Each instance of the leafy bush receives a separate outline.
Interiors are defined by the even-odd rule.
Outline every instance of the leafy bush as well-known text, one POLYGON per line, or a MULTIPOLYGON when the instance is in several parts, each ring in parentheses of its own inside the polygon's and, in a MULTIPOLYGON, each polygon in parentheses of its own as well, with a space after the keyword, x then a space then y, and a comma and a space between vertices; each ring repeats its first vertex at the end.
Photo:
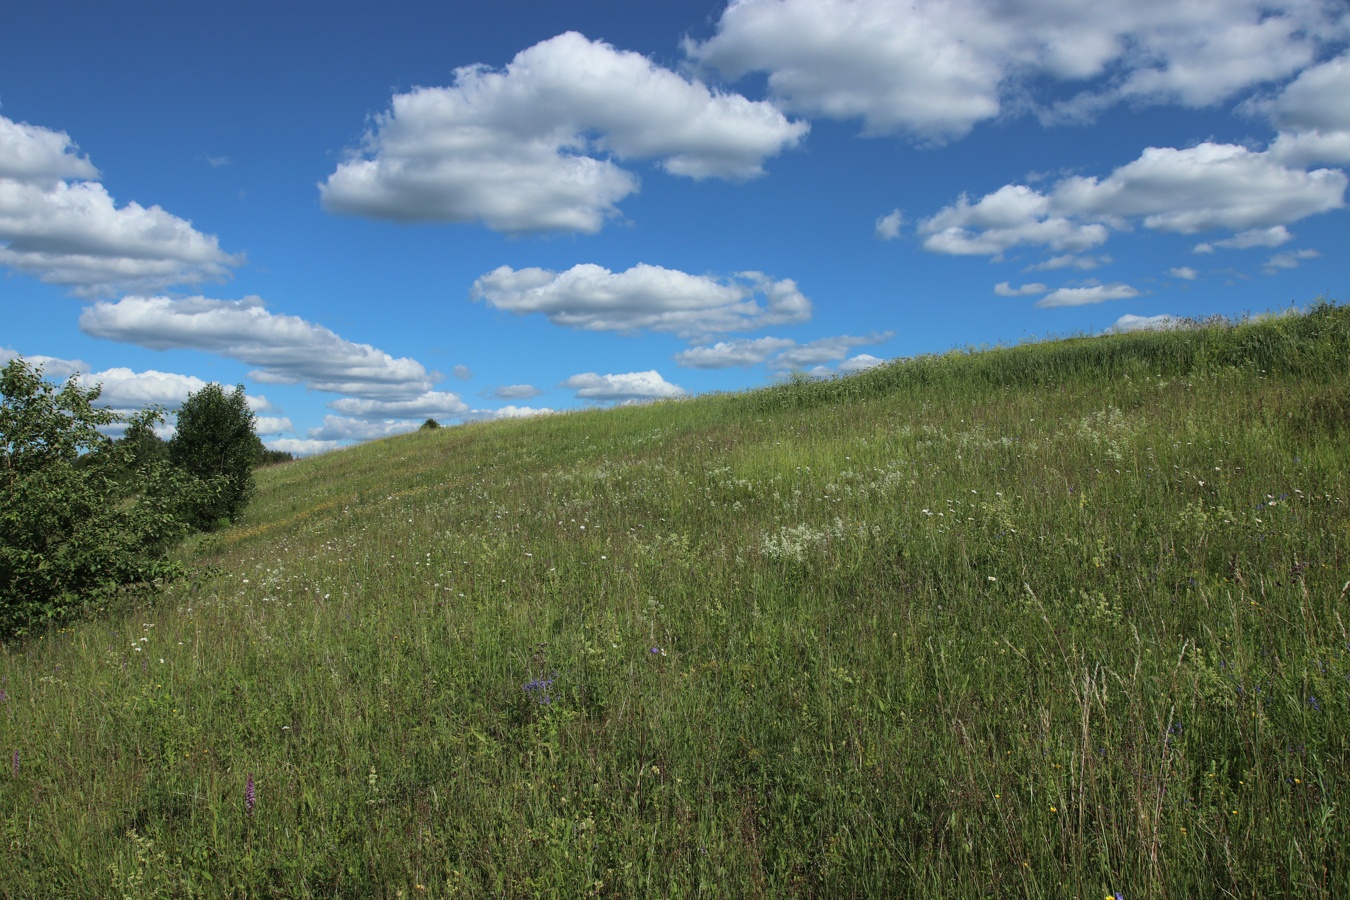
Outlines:
POLYGON ((190 524, 202 530, 211 530, 221 524, 236 520, 254 491, 253 468, 257 460, 260 443, 254 429, 254 414, 248 407, 242 384, 228 395, 219 384, 210 384, 188 397, 178 412, 177 432, 168 444, 168 459, 174 466, 212 486, 187 511, 190 524))
MULTIPOLYGON (((135 440, 114 442, 97 429, 125 420, 111 411, 93 406, 102 389, 82 389, 73 377, 59 391, 20 358, 0 370, 0 636, 22 634, 48 622, 62 620, 124 586, 165 578, 181 571, 164 559, 168 547, 186 531, 181 508, 204 493, 206 488, 161 463, 137 468, 135 440)), ((160 417, 153 409, 133 417, 128 433, 143 436, 160 417)))

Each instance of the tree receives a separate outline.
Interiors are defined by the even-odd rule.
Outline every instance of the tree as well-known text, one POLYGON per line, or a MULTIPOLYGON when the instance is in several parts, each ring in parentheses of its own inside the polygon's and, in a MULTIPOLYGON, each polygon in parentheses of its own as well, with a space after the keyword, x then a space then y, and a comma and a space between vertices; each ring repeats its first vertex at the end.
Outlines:
POLYGON ((438 429, 442 426, 433 418, 429 418, 420 426, 419 430, 425 431, 438 429))
MULTIPOLYGON (((186 530, 181 511, 183 497, 192 498, 198 485, 160 465, 143 468, 133 480, 125 474, 134 470, 131 443, 110 441, 99 429, 126 420, 94 404, 102 388, 83 389, 73 376, 59 391, 21 358, 10 361, 0 373, 0 637, 24 633, 45 623, 63 620, 126 586, 178 575, 182 569, 166 561, 167 550, 186 530)), ((160 415, 154 409, 131 418, 131 429, 150 429, 160 415)))
POLYGON ((168 444, 168 457, 171 464, 208 484, 212 487, 189 512, 190 523, 202 530, 209 530, 238 518, 254 491, 253 469, 259 443, 255 430, 255 420, 241 384, 230 395, 218 384, 210 384, 188 397, 178 411, 177 432, 168 444))

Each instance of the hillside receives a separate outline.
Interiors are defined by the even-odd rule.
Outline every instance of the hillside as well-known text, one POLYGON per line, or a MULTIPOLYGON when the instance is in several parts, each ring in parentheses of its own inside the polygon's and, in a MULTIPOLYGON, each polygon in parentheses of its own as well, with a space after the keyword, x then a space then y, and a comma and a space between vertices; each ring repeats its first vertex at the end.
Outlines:
POLYGON ((800 381, 754 392, 420 432, 259 471, 259 491, 242 522, 183 550, 209 571, 143 604, 0 649, 1 896, 508 896, 1343 897, 1350 893, 1350 717, 1350 307, 1319 304, 1307 314, 1173 331, 1074 339, 925 357, 830 381, 800 381))

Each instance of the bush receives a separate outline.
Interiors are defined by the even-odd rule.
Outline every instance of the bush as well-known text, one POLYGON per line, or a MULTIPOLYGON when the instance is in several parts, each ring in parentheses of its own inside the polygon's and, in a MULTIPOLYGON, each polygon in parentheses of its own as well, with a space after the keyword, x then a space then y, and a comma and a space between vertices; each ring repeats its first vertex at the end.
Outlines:
POLYGON ((248 407, 242 384, 228 395, 219 384, 210 384, 188 397, 178 412, 177 432, 167 445, 170 464, 211 486, 186 510, 190 523, 199 530, 209 530, 238 519, 254 490, 253 470, 260 444, 254 429, 254 415, 248 407))
POLYGON ((430 430, 435 430, 441 427, 439 423, 433 418, 429 418, 420 426, 419 430, 425 431, 430 430))
MULTIPOLYGON (((202 486, 161 464, 136 469, 133 441, 111 441, 99 429, 125 420, 109 410, 93 406, 102 389, 83 390, 73 377, 58 391, 20 358, 0 370, 0 637, 22 634, 51 622, 63 620, 111 595, 120 587, 175 576, 182 570, 164 559, 169 546, 187 530, 182 515, 183 500, 201 493, 202 486)), ((130 433, 148 432, 160 415, 152 409, 131 419, 130 433)))

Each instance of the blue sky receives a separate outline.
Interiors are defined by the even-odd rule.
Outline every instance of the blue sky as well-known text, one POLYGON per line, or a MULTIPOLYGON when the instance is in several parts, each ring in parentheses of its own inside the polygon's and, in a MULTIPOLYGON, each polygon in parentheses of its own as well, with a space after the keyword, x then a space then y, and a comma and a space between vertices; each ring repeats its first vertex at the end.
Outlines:
POLYGON ((759 386, 795 370, 825 375, 853 372, 887 359, 1048 336, 1167 325, 1173 318, 1264 312, 1344 296, 1350 151, 1350 13, 1340 0, 753 0, 648 4, 624 2, 102 4, 53 0, 8 10, 0 49, 0 359, 22 354, 59 378, 78 371, 117 409, 175 405, 208 381, 245 385, 268 445, 306 454, 415 427, 428 417, 454 422, 759 386))

